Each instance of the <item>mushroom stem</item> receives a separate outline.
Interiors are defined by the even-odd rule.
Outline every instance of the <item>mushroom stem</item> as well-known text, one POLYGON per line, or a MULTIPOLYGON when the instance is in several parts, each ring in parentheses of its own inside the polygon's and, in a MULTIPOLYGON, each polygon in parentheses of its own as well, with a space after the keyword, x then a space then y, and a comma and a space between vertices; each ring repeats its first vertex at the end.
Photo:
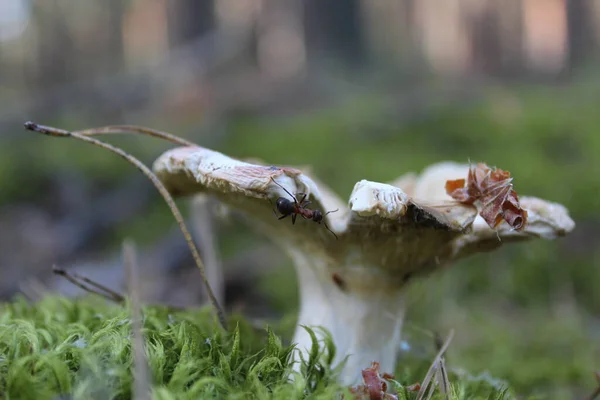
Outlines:
MULTIPOLYGON (((300 307, 298 322, 293 341, 297 346, 295 361, 300 361, 299 352, 306 358, 312 344, 311 337, 303 327, 326 329, 330 333, 336 348, 336 354, 333 363, 334 368, 344 362, 340 371, 339 382, 345 385, 354 385, 362 382, 361 371, 375 361, 379 362, 383 371, 392 373, 395 368, 396 358, 400 344, 402 326, 405 308, 404 290, 391 294, 374 292, 367 296, 345 292, 339 283, 335 282, 321 258, 293 250, 291 252, 295 263, 299 281, 300 307)), ((314 331, 320 342, 325 334, 318 329, 314 331)), ((293 367, 298 371, 301 363, 296 362, 293 367)))

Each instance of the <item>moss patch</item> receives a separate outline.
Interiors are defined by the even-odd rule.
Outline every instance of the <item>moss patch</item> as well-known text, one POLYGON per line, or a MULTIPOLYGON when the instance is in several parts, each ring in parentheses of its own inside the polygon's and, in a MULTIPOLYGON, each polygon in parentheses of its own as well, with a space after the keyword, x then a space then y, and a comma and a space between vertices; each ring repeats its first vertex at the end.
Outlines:
MULTIPOLYGON (((146 340, 146 353, 153 381, 152 391, 154 399, 301 399, 350 398, 347 389, 337 385, 334 380, 336 371, 330 368, 335 349, 331 341, 315 342, 308 358, 303 360, 301 371, 294 381, 289 380, 292 346, 282 344, 281 337, 270 328, 256 329, 242 319, 233 317, 229 333, 219 332, 209 310, 204 309, 175 312, 159 307, 145 307, 144 312, 143 332, 146 340)), ((3 306, 0 321, 0 391, 5 399, 52 399, 69 394, 76 399, 131 399, 132 378, 131 327, 127 309, 88 299, 74 301, 50 296, 34 306, 21 299, 3 306)), ((507 389, 479 379, 453 374, 450 378, 453 382, 453 399, 507 399, 512 397, 507 389)), ((427 360, 415 358, 405 362, 392 385, 399 393, 399 398, 413 399, 416 395, 405 390, 405 386, 420 380, 428 368, 427 360)))

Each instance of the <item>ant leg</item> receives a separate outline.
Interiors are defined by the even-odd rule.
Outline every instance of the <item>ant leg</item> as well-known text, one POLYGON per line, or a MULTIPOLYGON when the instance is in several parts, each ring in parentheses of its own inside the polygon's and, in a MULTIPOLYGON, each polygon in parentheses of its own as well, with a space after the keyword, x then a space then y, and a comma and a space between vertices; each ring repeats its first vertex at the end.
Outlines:
MULTIPOLYGON (((267 197, 268 200, 272 208, 272 210, 275 216, 278 217, 278 216, 273 205, 272 201, 267 197)), ((277 218, 280 219, 282 218, 277 218)))
POLYGON ((325 225, 326 229, 330 231, 334 236, 336 239, 337 241, 338 237, 328 226, 324 220, 323 223, 325 225))
POLYGON ((312 202, 308 200, 306 200, 307 194, 303 193, 298 193, 298 195, 302 195, 301 199, 297 202, 299 202, 299 207, 301 208, 305 208, 309 205, 313 203, 312 202))
POLYGON ((298 196, 302 196, 301 197, 298 201, 298 203, 302 205, 305 204, 305 199, 306 201, 307 194, 303 193, 297 193, 298 196))
POLYGON ((277 185, 283 189, 287 194, 291 196, 296 204, 298 204, 298 202, 295 196, 290 193, 287 189, 277 182, 275 181, 273 177, 271 177, 271 180, 277 185))
MULTIPOLYGON (((283 215, 277 219, 279 220, 283 219, 289 216, 291 214, 287 214, 283 215)), ((292 219, 294 219, 295 214, 294 216, 293 214, 292 219)))
POLYGON ((297 215, 298 214, 292 214, 292 224, 295 224, 296 219, 297 215))

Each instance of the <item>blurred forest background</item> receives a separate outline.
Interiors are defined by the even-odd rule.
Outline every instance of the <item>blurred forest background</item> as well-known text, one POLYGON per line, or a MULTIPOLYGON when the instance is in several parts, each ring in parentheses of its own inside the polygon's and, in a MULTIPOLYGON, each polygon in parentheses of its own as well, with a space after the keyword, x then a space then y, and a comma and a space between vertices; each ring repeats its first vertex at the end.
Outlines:
MULTIPOLYGON (((82 143, 36 136, 22 129, 26 120, 73 130, 109 124, 137 124, 168 131, 234 157, 259 158, 274 164, 307 165, 345 199, 359 179, 386 181, 441 160, 482 161, 513 172, 517 192, 566 204, 578 226, 570 236, 555 242, 534 241, 475 256, 414 286, 405 334, 411 350, 430 339, 421 330, 445 332, 456 328, 448 362, 474 376, 510 382, 518 392, 560 399, 580 398, 594 388, 593 371, 600 368, 600 134, 600 0, 217 0, 0 0, 0 295, 5 301, 22 292, 33 299, 56 290, 70 296, 81 292, 51 274, 51 264, 76 270, 121 291, 124 286, 119 244, 129 236, 139 245, 146 301, 186 306, 205 303, 200 281, 187 248, 166 206, 147 179, 115 156, 82 143)), ((211 221, 213 229, 195 233, 213 238, 224 273, 224 294, 227 307, 256 319, 294 317, 297 307, 296 277, 285 255, 238 218, 210 201, 205 208, 212 217, 190 212, 190 200, 180 202, 197 228, 211 221)), ((148 137, 108 138, 149 163, 170 146, 148 137)))

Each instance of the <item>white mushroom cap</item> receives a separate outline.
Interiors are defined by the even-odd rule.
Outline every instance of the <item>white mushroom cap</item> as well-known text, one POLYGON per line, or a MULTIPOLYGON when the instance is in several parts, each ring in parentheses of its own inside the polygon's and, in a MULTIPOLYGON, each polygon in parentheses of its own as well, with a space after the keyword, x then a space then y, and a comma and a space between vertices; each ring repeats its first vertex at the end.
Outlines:
POLYGON ((529 223, 523 231, 514 231, 505 222, 492 231, 478 214, 475 207, 458 203, 446 194, 444 187, 446 180, 466 177, 468 165, 449 162, 438 163, 429 167, 419 176, 413 173, 407 174, 391 184, 362 180, 355 185, 347 206, 328 188, 294 168, 258 165, 234 159, 215 151, 198 147, 186 147, 169 150, 153 163, 156 174, 174 195, 190 195, 201 192, 210 192, 226 203, 246 212, 253 222, 275 233, 274 237, 293 237, 300 246, 326 246, 331 256, 347 264, 349 259, 387 271, 384 286, 396 281, 406 274, 430 269, 432 261, 436 265, 474 252, 471 243, 480 241, 487 242, 491 239, 498 246, 507 241, 537 237, 552 239, 570 232, 575 226, 564 206, 531 197, 522 197, 521 202, 529 214, 529 223), (292 193, 306 193, 312 203, 310 208, 323 211, 340 210, 325 216, 326 223, 339 237, 338 241, 322 226, 309 221, 298 221, 294 226, 287 220, 280 221, 272 214, 277 197, 292 198, 280 187, 272 179, 292 193), (361 249, 360 255, 355 251, 357 246, 361 249))
MULTIPOLYGON (((201 192, 210 192, 229 205, 243 211, 256 227, 264 231, 293 257, 300 282, 301 307, 299 324, 320 325, 330 330, 338 347, 339 361, 351 354, 342 374, 342 382, 350 384, 360 381, 360 369, 368 366, 373 361, 380 361, 383 371, 391 371, 395 362, 395 343, 399 341, 402 316, 402 289, 412 277, 430 272, 457 259, 477 252, 488 251, 508 242, 533 238, 553 239, 566 234, 575 227, 564 206, 531 197, 521 197, 521 205, 528 211, 528 223, 522 231, 513 230, 504 222, 495 231, 489 228, 474 206, 460 204, 447 195, 444 188, 446 180, 467 178, 468 165, 445 162, 430 166, 420 175, 409 173, 388 184, 362 180, 355 184, 347 205, 328 188, 298 169, 244 162, 201 147, 185 147, 169 150, 154 162, 154 171, 173 195, 191 195, 201 192), (312 208, 325 212, 336 209, 340 210, 324 216, 324 220, 339 239, 314 221, 298 219, 294 226, 289 219, 279 220, 272 213, 278 197, 291 198, 279 184, 292 194, 306 193, 312 208)), ((301 349, 311 346, 307 334, 298 328, 295 339, 301 349)))

